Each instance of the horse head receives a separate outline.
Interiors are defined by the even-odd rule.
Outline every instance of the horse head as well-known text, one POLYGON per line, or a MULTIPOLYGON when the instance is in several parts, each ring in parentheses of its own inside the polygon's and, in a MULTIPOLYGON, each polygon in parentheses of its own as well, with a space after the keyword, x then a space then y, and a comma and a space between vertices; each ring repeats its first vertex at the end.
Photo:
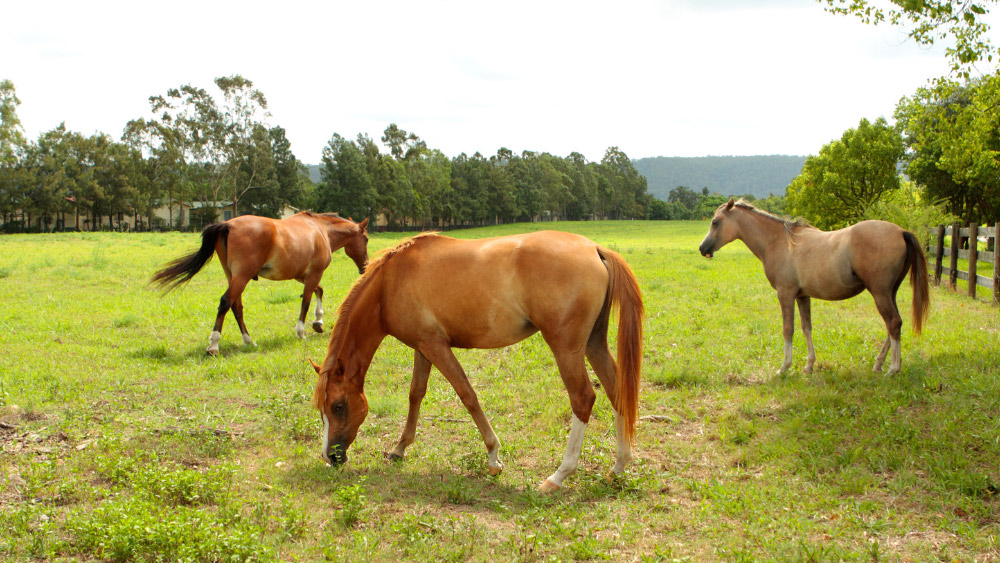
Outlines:
POLYGON ((368 402, 363 390, 363 378, 358 369, 350 370, 339 357, 332 368, 326 371, 314 362, 310 361, 319 376, 313 399, 314 405, 321 413, 324 427, 322 436, 323 444, 322 457, 332 465, 341 465, 347 461, 347 450, 356 438, 360 426, 367 416, 368 410, 368 402))
POLYGON ((359 274, 364 274, 366 266, 368 262, 368 253, 367 248, 368 242, 367 227, 370 219, 366 218, 361 222, 356 224, 357 228, 356 232, 353 231, 348 241, 344 246, 345 253, 353 260, 358 268, 359 274))
POLYGON ((733 240, 738 237, 738 225, 730 217, 731 212, 735 205, 735 201, 731 198, 729 201, 721 205, 714 214, 709 231, 699 248, 700 253, 706 257, 711 258, 716 251, 733 240))

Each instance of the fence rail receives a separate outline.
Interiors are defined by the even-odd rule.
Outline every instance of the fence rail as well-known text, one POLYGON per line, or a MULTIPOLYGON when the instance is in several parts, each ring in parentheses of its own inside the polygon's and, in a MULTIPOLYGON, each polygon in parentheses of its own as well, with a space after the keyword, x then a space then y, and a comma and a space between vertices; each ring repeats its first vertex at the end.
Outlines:
POLYGON ((947 286, 953 289, 957 289, 957 279, 968 281, 968 296, 975 298, 977 286, 993 289, 993 302, 1000 303, 1000 263, 997 259, 997 234, 1000 230, 1000 222, 992 227, 980 227, 974 224, 964 228, 959 222, 952 225, 941 225, 928 229, 933 237, 928 249, 928 255, 934 259, 934 264, 929 273, 936 285, 940 284, 943 276, 947 274, 947 286), (959 259, 968 260, 968 271, 959 270, 958 263, 959 259), (980 251, 977 243, 984 240, 987 248, 993 248, 993 251, 980 251), (949 264, 945 268, 944 257, 949 257, 949 264), (950 244, 945 246, 945 238, 950 236, 950 244), (980 263, 989 266, 980 270, 980 263), (979 271, 984 271, 988 275, 980 275, 979 271), (963 241, 967 241, 967 245, 962 245, 963 241))

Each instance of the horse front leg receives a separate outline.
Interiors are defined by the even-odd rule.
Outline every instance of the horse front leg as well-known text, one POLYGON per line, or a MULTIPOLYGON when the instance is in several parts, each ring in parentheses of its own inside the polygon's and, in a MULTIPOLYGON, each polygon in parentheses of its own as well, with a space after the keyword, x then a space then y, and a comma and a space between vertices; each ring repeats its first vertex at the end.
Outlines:
POLYGON ((387 458, 394 461, 401 461, 404 457, 405 449, 414 442, 417 422, 422 401, 426 393, 429 376, 432 363, 418 351, 414 350, 414 356, 413 377, 412 377, 409 395, 409 410, 404 428, 399 440, 391 452, 386 453, 387 458))
POLYGON ((784 352, 784 358, 777 375, 782 375, 786 373, 792 362, 793 341, 794 327, 794 308, 796 291, 785 291, 779 290, 778 295, 779 303, 781 308, 783 324, 784 352))
POLYGON ((502 471, 503 466, 499 459, 500 442, 479 403, 478 398, 461 366, 451 350, 450 345, 445 342, 424 343, 419 348, 420 353, 435 366, 439 369, 455 390, 463 404, 469 412, 482 436, 488 455, 488 470, 491 475, 496 476, 502 471))
POLYGON ((314 292, 316 297, 316 304, 314 312, 315 316, 315 319, 312 325, 313 330, 318 333, 322 333, 324 329, 324 325, 323 318, 324 314, 323 305, 323 288, 318 284, 314 292))
POLYGON ((803 371, 808 374, 812 373, 814 364, 816 357, 812 338, 811 315, 811 301, 809 296, 800 296, 795 299, 798 305, 803 334, 807 345, 807 364, 803 371))
POLYGON ((299 317, 295 327, 295 333, 298 338, 305 339, 305 321, 310 305, 312 296, 318 287, 319 283, 319 277, 315 276, 311 276, 303 279, 304 289, 303 291, 299 317))

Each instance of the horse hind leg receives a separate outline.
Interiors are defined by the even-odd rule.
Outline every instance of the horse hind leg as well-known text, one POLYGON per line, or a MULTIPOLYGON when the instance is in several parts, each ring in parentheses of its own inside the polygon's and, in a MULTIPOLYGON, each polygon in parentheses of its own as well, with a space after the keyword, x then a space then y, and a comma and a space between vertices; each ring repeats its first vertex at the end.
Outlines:
POLYGON ((233 278, 230 284, 229 292, 233 314, 239 326, 244 344, 246 346, 256 347, 256 343, 251 339, 244 321, 243 310, 242 294, 249 280, 241 278, 233 278))
POLYGON ((887 290, 885 293, 873 294, 876 306, 886 325, 887 337, 873 367, 873 372, 880 372, 887 353, 891 352, 890 366, 887 375, 891 376, 899 373, 901 366, 901 346, 900 342, 902 321, 893 293, 887 290))
POLYGON ((415 350, 414 355, 413 377, 412 377, 409 395, 409 410, 404 428, 399 440, 391 452, 386 453, 387 458, 394 461, 401 461, 404 457, 405 449, 414 442, 417 422, 422 401, 426 393, 429 376, 432 364, 420 352, 415 350))
POLYGON ((610 473, 605 476, 609 483, 622 474, 626 466, 633 458, 631 445, 625 437, 625 421, 619 414, 616 402, 617 390, 617 367, 607 343, 606 326, 602 335, 597 329, 591 337, 586 350, 586 356, 591 366, 598 377, 613 408, 615 419, 617 453, 616 454, 616 461, 610 473))
POLYGON ((205 353, 213 356, 219 354, 219 343, 221 339, 221 332, 225 317, 231 308, 231 304, 229 296, 229 291, 227 290, 220 299, 217 316, 210 338, 210 343, 205 353))
POLYGON ((816 357, 812 336, 811 315, 811 299, 807 296, 801 296, 796 298, 799 310, 801 323, 801 327, 807 346, 807 364, 803 371, 807 374, 812 373, 816 357))
POLYGON ((565 454, 559 468, 538 487, 541 492, 552 492, 560 489, 564 479, 577 471, 585 432, 589 421, 596 396, 590 383, 584 363, 583 354, 573 350, 553 349, 561 376, 568 392, 573 415, 570 433, 565 454))

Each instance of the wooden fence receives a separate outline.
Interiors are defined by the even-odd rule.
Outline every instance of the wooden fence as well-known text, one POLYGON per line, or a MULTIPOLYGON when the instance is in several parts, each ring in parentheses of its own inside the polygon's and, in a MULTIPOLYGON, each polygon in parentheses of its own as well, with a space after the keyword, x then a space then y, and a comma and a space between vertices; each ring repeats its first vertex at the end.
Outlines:
POLYGON ((959 278, 968 281, 968 296, 975 298, 977 285, 992 289, 994 303, 1000 303, 1000 262, 997 258, 996 236, 1000 229, 1000 222, 992 227, 981 227, 974 225, 963 227, 959 222, 949 226, 941 225, 930 229, 932 237, 936 237, 936 243, 933 239, 928 249, 928 259, 934 259, 933 265, 929 270, 929 274, 936 285, 941 283, 944 273, 948 276, 948 287, 955 289, 959 278), (982 238, 987 241, 987 249, 992 247, 995 251, 980 251, 977 243, 982 238), (958 270, 958 259, 968 259, 968 271, 958 270), (980 263, 990 266, 983 269, 988 275, 979 275, 980 263), (961 248, 963 240, 968 240, 968 249, 961 248), (949 264, 946 268, 943 263, 945 257, 949 257, 949 264), (945 237, 950 237, 950 243, 946 248, 945 237), (993 244, 988 244, 992 238, 993 244))

